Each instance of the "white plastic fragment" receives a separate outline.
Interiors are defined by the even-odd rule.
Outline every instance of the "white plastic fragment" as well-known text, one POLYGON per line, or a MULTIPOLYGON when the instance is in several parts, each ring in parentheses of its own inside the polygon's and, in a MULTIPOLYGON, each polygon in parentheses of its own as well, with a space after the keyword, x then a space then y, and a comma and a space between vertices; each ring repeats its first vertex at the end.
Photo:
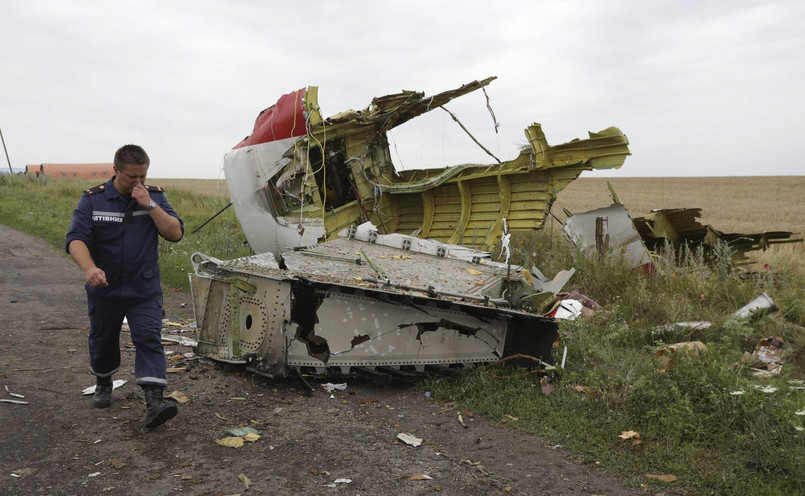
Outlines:
POLYGON ((0 399, 0 402, 15 404, 26 405, 30 403, 27 401, 20 400, 0 399))
POLYGON ((28 467, 29 468, 22 468, 14 470, 10 475, 11 477, 16 478, 27 478, 37 473, 37 469, 28 467))
POLYGON ((397 436, 398 439, 411 446, 417 447, 421 444, 423 440, 412 435, 407 433, 399 433, 397 436))
POLYGON ((13 397, 19 398, 23 398, 25 397, 24 395, 10 392, 10 391, 7 385, 5 385, 5 390, 7 393, 9 395, 13 397))
POLYGON ((321 385, 324 389, 326 389, 328 393, 331 393, 336 390, 340 390, 341 391, 346 390, 347 386, 347 383, 337 384, 330 383, 326 383, 321 385))

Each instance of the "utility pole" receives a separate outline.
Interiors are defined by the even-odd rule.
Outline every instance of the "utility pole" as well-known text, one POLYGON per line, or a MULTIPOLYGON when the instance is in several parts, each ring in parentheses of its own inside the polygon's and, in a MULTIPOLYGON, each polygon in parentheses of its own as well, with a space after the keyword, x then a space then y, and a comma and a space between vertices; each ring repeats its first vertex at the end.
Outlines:
POLYGON ((2 130, 0 128, 0 140, 2 140, 2 142, 6 158, 7 158, 8 165, 10 173, 13 174, 13 169, 11 165, 7 150, 4 139, 2 134, 2 130))

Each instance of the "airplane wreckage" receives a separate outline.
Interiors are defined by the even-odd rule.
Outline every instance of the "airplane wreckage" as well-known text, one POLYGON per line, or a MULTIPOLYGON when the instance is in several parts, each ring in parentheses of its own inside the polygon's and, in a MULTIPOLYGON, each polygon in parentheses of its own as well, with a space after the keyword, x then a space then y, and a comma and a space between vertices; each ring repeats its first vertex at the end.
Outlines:
POLYGON ((198 253, 191 256, 195 271, 190 277, 198 334, 197 353, 220 361, 248 364, 252 371, 274 378, 309 370, 319 374, 356 372, 398 374, 423 372, 427 368, 495 361, 519 353, 551 364, 551 349, 558 336, 556 321, 537 313, 573 273, 565 270, 552 281, 536 271, 494 260, 488 250, 500 242, 508 255, 509 232, 541 229, 558 192, 587 170, 621 167, 629 153, 627 137, 614 127, 566 143, 550 146, 537 122, 524 129, 528 144, 514 160, 487 165, 467 164, 438 169, 397 170, 392 162, 386 133, 395 127, 451 101, 488 85, 493 77, 430 96, 412 90, 375 98, 366 109, 322 117, 314 85, 286 95, 258 115, 252 133, 224 156, 224 170, 233 206, 255 256, 223 261, 198 253))

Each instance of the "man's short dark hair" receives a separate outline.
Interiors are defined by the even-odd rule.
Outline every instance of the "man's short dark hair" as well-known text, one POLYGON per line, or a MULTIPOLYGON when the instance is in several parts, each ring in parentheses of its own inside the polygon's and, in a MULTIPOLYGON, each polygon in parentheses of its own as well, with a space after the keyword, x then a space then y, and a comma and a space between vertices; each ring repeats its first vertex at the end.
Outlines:
POLYGON ((114 157, 114 166, 121 170, 128 165, 150 165, 150 160, 147 154, 143 148, 137 145, 131 144, 127 144, 118 149, 114 157))

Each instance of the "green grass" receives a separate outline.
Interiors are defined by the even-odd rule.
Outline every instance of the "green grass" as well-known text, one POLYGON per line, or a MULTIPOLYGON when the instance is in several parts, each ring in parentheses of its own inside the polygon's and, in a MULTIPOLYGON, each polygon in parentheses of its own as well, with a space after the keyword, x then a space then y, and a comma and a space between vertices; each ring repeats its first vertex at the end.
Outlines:
MULTIPOLYGON (((227 204, 229 199, 214 195, 198 195, 179 189, 166 191, 167 199, 183 219, 185 230, 184 238, 178 243, 168 242, 160 238, 159 250, 161 279, 164 286, 184 291, 189 291, 188 273, 193 271, 190 257, 195 251, 223 259, 240 257, 252 254, 246 243, 233 209, 229 208, 196 233, 191 233, 227 204)), ((55 180, 45 177, 38 178, 22 175, 1 175, 0 180, 0 222, 8 226, 41 238, 54 245, 60 252, 64 254, 64 243, 74 207, 83 191, 96 183, 79 180, 55 180)))
MULTIPOLYGON (((805 391, 791 388, 805 386, 805 266, 801 257, 768 255, 771 269, 753 275, 730 267, 727 247, 717 249, 713 261, 697 250, 655 256, 656 271, 649 275, 627 268, 617 255, 601 259, 582 255, 560 237, 539 233, 512 239, 514 263, 539 267, 547 276, 572 267, 577 271, 564 290, 578 289, 605 307, 591 319, 560 323, 560 340, 555 357, 558 364, 564 347, 568 349, 566 367, 550 377, 556 390, 545 396, 535 376, 501 379, 515 371, 479 370, 458 379, 429 379, 425 385, 438 401, 450 402, 521 431, 538 434, 549 442, 565 445, 584 461, 601 464, 656 492, 731 495, 785 495, 801 493, 805 476, 805 391), (753 350, 760 339, 777 335, 789 345, 781 375, 765 378, 753 377, 751 367, 740 359, 753 350), (677 353, 674 367, 663 372, 655 352, 669 343, 701 340, 709 350, 698 357, 677 353), (750 319, 739 319, 730 314, 765 290, 780 310, 750 319), (657 330, 663 323, 707 320, 713 324, 704 330, 657 330), (674 474, 679 481, 669 484, 645 478, 645 474, 674 474), (618 437, 623 431, 639 432, 640 444, 618 437)), ((185 220, 186 235, 182 242, 160 244, 163 284, 187 291, 190 255, 197 250, 224 260, 250 254, 231 208, 196 234, 190 233, 228 202, 224 197, 192 194, 178 189, 168 191, 168 199, 185 220)), ((61 252, 71 212, 86 183, 0 175, 0 222, 49 241, 61 252)))
POLYGON ((633 484, 645 484, 655 491, 682 490, 689 494, 752 495, 800 495, 805 483, 805 391, 791 388, 805 386, 805 330, 801 304, 805 293, 805 268, 799 258, 776 259, 773 271, 753 275, 729 267, 727 246, 713 263, 705 263, 704 255, 695 251, 656 256, 656 271, 649 275, 627 268, 616 255, 603 260, 584 256, 560 238, 539 234, 515 239, 517 263, 537 265, 548 275, 574 266, 577 271, 565 290, 578 289, 604 306, 604 310, 588 320, 560 322, 561 341, 555 357, 558 364, 565 345, 568 350, 565 368, 551 377, 555 390, 546 397, 536 379, 496 379, 513 371, 484 370, 456 380, 431 380, 427 386, 439 401, 453 401, 472 412, 486 414, 514 428, 542 435, 551 442, 569 447, 586 461, 600 463, 628 476, 633 484), (759 340, 778 335, 789 345, 781 374, 770 378, 756 378, 741 356, 752 352, 759 340), (655 353, 669 343, 701 340, 709 350, 699 357, 677 352, 673 368, 663 371, 655 353), (765 290, 781 310, 748 320, 730 315, 765 290), (705 330, 657 330, 663 323, 707 320, 713 324, 705 330), (670 485, 646 478, 645 474, 674 474, 679 480, 670 485), (617 437, 625 430, 640 433, 640 444, 617 437), (763 387, 777 388, 765 393, 763 387))

